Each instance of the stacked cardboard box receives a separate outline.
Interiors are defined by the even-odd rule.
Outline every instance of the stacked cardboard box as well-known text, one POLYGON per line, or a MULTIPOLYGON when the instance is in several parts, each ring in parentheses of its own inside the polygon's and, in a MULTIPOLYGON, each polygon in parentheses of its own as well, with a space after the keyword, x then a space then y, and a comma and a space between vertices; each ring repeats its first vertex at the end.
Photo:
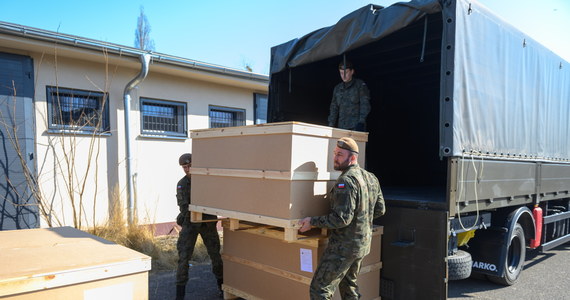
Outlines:
MULTIPOLYGON (((199 220, 202 212, 232 218, 224 226, 223 258, 224 262, 224 290, 227 296, 235 295, 247 299, 308 299, 309 283, 327 242, 326 236, 319 236, 319 231, 310 239, 299 240, 297 234, 297 221, 307 216, 325 215, 329 213, 329 203, 326 197, 340 173, 333 168, 332 155, 338 139, 345 136, 352 137, 360 147, 359 164, 364 165, 368 134, 297 122, 285 122, 251 126, 198 130, 192 132, 192 204, 190 208, 194 222, 199 220), (255 222, 256 227, 246 222, 255 222)), ((381 264, 380 257, 380 228, 373 240, 372 252, 366 257, 358 281, 364 299, 378 299, 381 264)))
POLYGON ((260 223, 259 216, 266 217, 262 223, 285 227, 281 220, 296 220, 307 216, 327 214, 329 206, 325 196, 341 173, 333 169, 332 154, 339 137, 349 136, 356 140, 360 147, 359 163, 363 166, 365 157, 365 146, 368 134, 297 122, 286 122, 240 127, 208 129, 193 131, 191 135, 193 159, 191 172, 193 185, 192 194, 192 210, 201 212, 228 216, 228 212, 241 213, 239 219, 260 223))
MULTIPOLYGON (((309 240, 301 240, 294 242, 287 243, 272 229, 251 227, 236 231, 231 231, 224 225, 224 248, 222 257, 224 262, 224 289, 228 299, 228 294, 237 296, 247 299, 309 299, 309 288, 310 282, 327 243, 327 238, 320 238, 309 240)), ((379 299, 381 259, 381 241, 382 227, 376 227, 373 235, 371 251, 364 259, 358 281, 362 300, 379 299)), ((334 299, 340 299, 337 291, 334 299)))

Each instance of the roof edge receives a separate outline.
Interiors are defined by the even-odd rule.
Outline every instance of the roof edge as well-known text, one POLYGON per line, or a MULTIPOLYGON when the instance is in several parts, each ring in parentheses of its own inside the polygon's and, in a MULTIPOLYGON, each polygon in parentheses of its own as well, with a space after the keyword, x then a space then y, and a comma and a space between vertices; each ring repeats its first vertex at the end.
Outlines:
POLYGON ((262 74, 244 71, 236 69, 171 55, 157 52, 146 51, 136 48, 113 43, 105 42, 73 35, 60 33, 42 29, 6 22, 0 20, 0 33, 32 39, 44 41, 55 42, 65 45, 79 48, 106 52, 121 56, 128 56, 137 58, 146 53, 150 54, 152 62, 161 63, 185 67, 217 74, 263 82, 269 82, 269 76, 262 74))

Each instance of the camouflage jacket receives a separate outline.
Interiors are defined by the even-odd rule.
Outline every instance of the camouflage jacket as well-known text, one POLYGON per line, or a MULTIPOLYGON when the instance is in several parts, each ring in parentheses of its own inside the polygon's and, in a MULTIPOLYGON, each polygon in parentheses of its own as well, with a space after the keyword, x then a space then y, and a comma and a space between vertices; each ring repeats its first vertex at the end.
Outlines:
POLYGON ((328 120, 328 124, 329 126, 343 129, 354 130, 358 123, 366 124, 366 119, 371 109, 370 102, 370 94, 365 82, 354 77, 350 82, 346 83, 342 82, 334 88, 333 93, 328 120))
POLYGON ((331 211, 328 215, 320 216, 311 218, 311 225, 319 227, 332 229, 330 236, 328 247, 332 247, 335 252, 344 255, 358 257, 362 257, 369 253, 372 236, 372 225, 373 219, 383 215, 385 211, 384 201, 379 182, 375 175, 361 168, 357 164, 348 167, 340 176, 337 180, 331 193, 330 202, 331 211))
MULTIPOLYGON (((188 212, 189 206, 191 203, 191 178, 184 176, 177 184, 177 189, 176 196, 178 205, 180 210, 180 214, 189 222, 190 221, 188 212)), ((202 219, 215 219, 218 217, 212 215, 204 214, 202 219)), ((179 218, 181 217, 179 214, 179 218)))

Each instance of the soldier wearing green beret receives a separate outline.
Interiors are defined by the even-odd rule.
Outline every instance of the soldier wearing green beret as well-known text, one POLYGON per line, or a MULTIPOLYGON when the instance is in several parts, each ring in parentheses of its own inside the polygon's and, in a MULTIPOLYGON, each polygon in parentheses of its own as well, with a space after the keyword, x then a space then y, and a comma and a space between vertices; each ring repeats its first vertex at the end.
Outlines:
POLYGON ((360 269, 363 257, 370 252, 373 219, 382 216, 385 212, 384 201, 379 182, 375 175, 360 168, 357 162, 359 147, 352 138, 341 138, 337 143, 334 152, 334 169, 342 172, 336 182, 329 199, 331 209, 328 215, 305 218, 299 221, 300 232, 305 232, 313 226, 330 229, 329 241, 311 282, 310 289, 310 299, 331 299, 338 285, 342 299, 360 299, 356 280, 360 269))
POLYGON ((349 130, 362 131, 366 131, 366 119, 371 109, 370 102, 370 95, 369 90, 365 82, 360 79, 353 77, 355 71, 351 62, 342 60, 339 64, 339 71, 342 82, 335 86, 329 112, 328 121, 328 126, 349 130))
MULTIPOLYGON (((176 299, 180 300, 184 299, 186 285, 188 280, 189 262, 193 253, 198 234, 200 234, 205 245, 212 264, 212 269, 220 289, 223 281, 223 268, 220 250, 220 240, 216 226, 217 222, 211 222, 191 223, 189 213, 191 182, 190 168, 192 163, 192 154, 186 153, 179 157, 179 163, 186 175, 177 183, 177 200, 180 212, 177 218, 177 224, 182 227, 178 237, 177 248, 179 257, 176 278, 176 299)), ((218 218, 214 215, 203 214, 203 220, 213 220, 218 218)))

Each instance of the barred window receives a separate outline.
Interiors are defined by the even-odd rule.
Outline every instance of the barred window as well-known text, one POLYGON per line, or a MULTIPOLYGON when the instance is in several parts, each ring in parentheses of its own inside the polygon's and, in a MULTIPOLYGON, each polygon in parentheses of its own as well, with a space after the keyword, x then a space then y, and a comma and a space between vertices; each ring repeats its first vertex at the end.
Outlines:
POLYGON ((210 128, 230 127, 237 126, 245 126, 245 110, 243 109, 230 108, 214 106, 210 106, 209 109, 210 124, 210 128))
POLYGON ((141 98, 141 130, 143 134, 153 135, 187 137, 187 121, 186 104, 177 102, 161 100, 141 98))
POLYGON ((96 132, 108 132, 110 129, 109 123, 108 94, 100 92, 79 90, 75 89, 47 86, 47 97, 49 121, 49 128, 51 129, 96 132))
POLYGON ((268 96, 265 94, 259 94, 255 93, 254 96, 254 106, 255 124, 258 124, 267 123, 268 105, 268 96))

